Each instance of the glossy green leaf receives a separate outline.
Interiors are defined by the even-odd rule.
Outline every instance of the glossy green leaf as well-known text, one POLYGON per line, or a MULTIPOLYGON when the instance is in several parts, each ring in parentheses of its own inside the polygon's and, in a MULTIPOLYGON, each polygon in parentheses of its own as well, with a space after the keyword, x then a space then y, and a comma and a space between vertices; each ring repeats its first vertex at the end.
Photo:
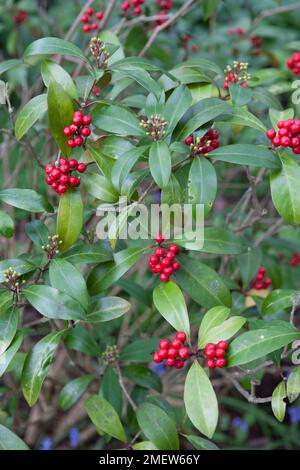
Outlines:
POLYGON ((152 144, 150 149, 149 160, 149 164, 151 173, 154 180, 160 188, 165 188, 169 181, 171 173, 171 156, 169 148, 165 141, 157 141, 152 144))
POLYGON ((48 237, 49 235, 49 231, 47 227, 42 221, 38 220, 33 220, 35 221, 29 222, 25 225, 25 232, 32 242, 40 247, 44 245, 47 245, 49 241, 48 237))
POLYGON ((48 116, 50 129, 57 144, 64 156, 69 156, 71 152, 71 148, 67 144, 67 138, 63 132, 64 127, 72 122, 74 109, 72 99, 62 86, 54 81, 49 82, 47 102, 48 100, 48 116))
POLYGON ((135 443, 132 447, 132 449, 135 450, 149 450, 147 451, 156 450, 160 450, 150 441, 141 441, 143 442, 135 443))
POLYGON ((248 104, 251 100, 253 95, 253 91, 248 87, 243 87, 236 83, 229 83, 229 89, 233 104, 236 106, 243 106, 248 104))
POLYGON ((194 426, 203 434, 209 438, 213 436, 217 425, 218 417, 218 402, 214 390, 206 373, 196 360, 188 371, 185 383, 184 394, 184 402, 187 414, 194 426))
POLYGON ((24 64, 21 59, 8 59, 10 60, 3 61, 1 62, 0 67, 0 75, 21 65, 25 65, 24 64))
POLYGON ((199 437, 201 436, 189 435, 184 435, 185 438, 192 444, 195 449, 200 450, 220 450, 214 443, 206 439, 199 437))
POLYGON ((248 127, 264 132, 266 131, 266 128, 262 122, 254 115, 250 112, 248 110, 246 106, 244 107, 236 107, 236 105, 233 109, 233 112, 231 116, 224 121, 228 124, 240 126, 244 127, 248 127))
POLYGON ((190 168, 188 180, 188 197, 189 203, 194 204, 204 204, 204 213, 206 216, 211 209, 213 205, 217 192, 217 179, 216 172, 214 167, 208 159, 204 158, 194 158, 190 168))
POLYGON ((49 60, 45 60, 41 65, 41 73, 45 86, 48 87, 52 81, 56 82, 67 92, 69 96, 75 100, 78 100, 78 95, 76 87, 70 75, 60 65, 53 61, 49 60))
POLYGON ((176 240, 177 244, 184 247, 189 250, 194 250, 214 254, 239 254, 246 251, 247 247, 243 240, 233 233, 218 227, 208 227, 195 232, 185 232, 182 237, 182 239, 176 240))
POLYGON ((187 334, 188 338, 190 334, 190 327, 188 314, 184 297, 179 287, 174 283, 174 282, 170 281, 166 283, 161 283, 154 289, 153 294, 153 298, 154 304, 157 309, 165 319, 167 321, 172 325, 175 330, 179 331, 183 331, 187 334))
POLYGON ((100 395, 104 398, 111 404, 120 417, 122 414, 122 407, 123 403, 122 390, 120 386, 119 379, 116 372, 112 367, 107 367, 101 381, 100 395))
POLYGON ((58 403, 59 407, 65 411, 75 404, 80 397, 81 397, 95 377, 94 375, 84 375, 73 380, 67 383, 62 389, 59 395, 58 399, 58 403))
POLYGON ((188 87, 183 85, 176 88, 168 99, 165 107, 164 116, 168 123, 167 130, 168 133, 173 131, 173 130, 182 117, 192 104, 192 96, 190 91, 188 87))
POLYGON ((162 385, 160 377, 150 369, 148 365, 138 364, 140 365, 131 365, 122 367, 122 371, 124 375, 128 380, 141 387, 148 389, 154 390, 161 394, 162 390, 162 385))
POLYGON ((240 255, 237 259, 239 265, 241 276, 243 280, 245 286, 248 286, 250 282, 256 274, 261 264, 262 254, 260 248, 252 249, 249 247, 245 253, 240 255))
POLYGON ((24 274, 34 270, 36 268, 32 264, 22 259, 9 259, 1 261, 0 262, 0 282, 5 282, 5 278, 4 273, 7 269, 12 268, 19 274, 24 274))
POLYGON ((224 306, 216 306, 207 311, 202 320, 200 325, 199 332, 199 339, 205 338, 209 333, 213 329, 223 323, 228 317, 230 313, 230 309, 224 306))
POLYGON ((297 299, 299 298, 298 303, 300 299, 300 292, 295 290, 289 289, 277 289, 272 291, 268 295, 264 300, 261 308, 262 310, 262 314, 266 315, 270 315, 275 314, 284 310, 284 309, 292 307, 294 300, 297 305, 297 299))
POLYGON ((28 102, 26 104, 21 110, 16 120, 15 127, 15 134, 17 139, 20 140, 35 123, 46 113, 48 105, 47 104, 47 94, 43 94, 37 96, 33 98, 28 102))
POLYGON ((141 136, 145 134, 141 127, 139 121, 135 115, 126 109, 115 105, 107 106, 96 107, 93 111, 92 115, 93 119, 93 124, 100 129, 104 131, 123 136, 141 136))
POLYGON ((86 310, 88 305, 88 294, 86 284, 84 279, 82 275, 79 270, 74 267, 71 263, 63 259, 54 259, 51 263, 49 269, 49 273, 51 285, 55 288, 66 294, 74 299, 80 303, 82 307, 86 310))
POLYGON ((288 223, 294 225, 300 223, 300 192, 298 188, 298 183, 300 176, 300 168, 292 156, 280 154, 279 156, 282 163, 282 168, 273 172, 270 177, 271 193, 274 206, 283 219, 288 223))
POLYGON ((160 450, 175 450, 179 449, 179 441, 175 423, 162 408, 159 407, 150 403, 144 403, 137 409, 136 415, 139 426, 144 435, 160 450))
POLYGON ((61 196, 58 209, 57 224, 57 234, 59 235, 59 239, 63 242, 60 246, 60 250, 63 251, 67 249, 73 245, 77 240, 81 232, 82 227, 83 223, 83 204, 79 190, 71 191, 70 190, 61 196))
POLYGON ((256 167, 269 168, 277 168, 281 166, 280 161, 277 157, 275 153, 264 147, 256 145, 248 144, 232 144, 234 145, 221 146, 220 148, 216 149, 209 154, 210 158, 235 164, 247 165, 256 167))
POLYGON ((118 72, 118 76, 130 78, 135 81, 149 92, 154 94, 158 99, 162 92, 162 89, 157 82, 150 75, 147 71, 137 67, 131 67, 127 69, 123 68, 118 72))
POLYGON ((107 400, 102 397, 96 395, 92 395, 86 400, 85 405, 86 410, 89 417, 96 427, 96 428, 105 433, 123 442, 126 442, 127 438, 124 430, 117 413, 107 400))
POLYGON ((4 211, 0 210, 0 235, 5 237, 6 238, 10 238, 13 236, 14 232, 14 223, 11 217, 4 211))
POLYGON ((93 297, 88 309, 87 321, 93 323, 98 323, 113 320, 122 316, 130 310, 131 304, 123 298, 114 296, 110 297, 93 297))
POLYGON ((55 319, 74 320, 84 320, 86 317, 83 309, 79 302, 65 293, 60 291, 56 288, 45 285, 32 285, 23 290, 24 295, 30 304, 39 312, 46 317, 55 319))
POLYGON ((199 337, 198 344, 199 348, 203 348, 207 343, 217 343, 222 340, 226 341, 236 334, 242 327, 246 323, 246 319, 240 316, 234 316, 224 321, 220 324, 213 327, 207 331, 205 335, 199 333, 199 337))
POLYGON ((74 44, 68 41, 59 38, 53 37, 44 37, 33 42, 27 47, 24 53, 24 58, 25 60, 33 56, 46 55, 61 55, 77 57, 84 61, 87 61, 85 54, 74 44))
POLYGON ((120 360, 127 362, 133 362, 142 363, 140 362, 148 363, 151 359, 151 354, 157 347, 157 343, 158 343, 157 339, 153 338, 149 338, 145 339, 140 339, 133 342, 125 346, 120 355, 120 360))
POLYGON ((100 349, 94 337, 93 333, 80 325, 78 325, 67 333, 65 339, 65 343, 69 348, 82 353, 92 356, 98 357, 100 354, 100 349))
POLYGON ((16 434, 6 427, 0 424, 0 450, 4 451, 7 450, 18 451, 29 450, 28 446, 26 445, 24 441, 19 438, 16 434))
POLYGON ((300 394, 300 366, 293 368, 291 373, 288 378, 287 383, 287 395, 290 403, 294 402, 299 396, 300 394))
POLYGON ((112 259, 112 254, 107 246, 101 241, 99 241, 93 244, 89 244, 79 241, 76 245, 64 252, 64 259, 65 259, 73 264, 94 264, 103 263, 108 261, 112 259))
POLYGON ((95 173, 91 173, 84 176, 84 184, 87 192, 97 199, 101 200, 102 202, 106 202, 110 203, 117 202, 119 197, 117 192, 113 186, 104 176, 95 173))
POLYGON ((278 121, 284 121, 282 120, 292 119, 294 116, 294 110, 293 108, 289 108, 284 110, 279 110, 271 108, 269 111, 269 115, 271 122, 272 126, 276 131, 277 129, 277 125, 278 121))
POLYGON ((9 346, 0 356, 0 377, 3 375, 10 364, 21 345, 23 340, 23 335, 21 332, 17 332, 17 333, 13 339, 9 346))
POLYGON ((277 419, 277 420, 281 422, 284 420, 286 408, 286 404, 284 400, 286 397, 286 390, 284 381, 283 381, 278 384, 278 385, 273 391, 271 404, 274 415, 277 419))
POLYGON ((25 398, 29 406, 33 406, 37 401, 44 381, 48 373, 49 368, 53 360, 55 352, 64 333, 64 331, 57 331, 47 335, 41 340, 35 344, 33 348, 29 353, 26 358, 22 374, 21 386, 25 398))
POLYGON ((6 302, 6 306, 0 310, 0 359, 2 353, 4 353, 11 343, 16 333, 18 325, 19 319, 19 313, 17 308, 13 306, 7 306, 6 302))
POLYGON ((125 151, 118 159, 115 163, 112 169, 112 173, 111 175, 113 184, 118 191, 120 191, 122 187, 123 182, 125 181, 129 174, 131 170, 142 155, 148 148, 148 146, 141 146, 125 151))
POLYGON ((204 307, 209 308, 219 305, 223 305, 229 307, 231 306, 231 298, 229 290, 222 279, 214 270, 195 259, 182 255, 180 258, 181 269, 175 273, 179 284, 182 288, 191 298, 204 307))
POLYGON ((22 209, 26 211, 33 212, 42 212, 46 211, 49 212, 53 212, 53 209, 45 197, 30 189, 11 188, 0 191, 0 201, 17 208, 22 209))

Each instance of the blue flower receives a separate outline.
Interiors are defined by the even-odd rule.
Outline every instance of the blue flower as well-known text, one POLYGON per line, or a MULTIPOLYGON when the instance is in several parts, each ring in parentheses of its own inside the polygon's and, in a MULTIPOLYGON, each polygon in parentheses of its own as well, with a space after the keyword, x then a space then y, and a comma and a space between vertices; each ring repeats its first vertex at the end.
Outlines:
POLYGON ((155 373, 160 376, 160 377, 165 375, 167 370, 167 366, 163 363, 154 363, 154 362, 149 365, 150 369, 155 373))
POLYGON ((238 416, 237 416, 232 419, 232 427, 237 430, 239 430, 246 433, 247 432, 248 432, 249 427, 247 423, 241 418, 238 416))
POLYGON ((78 428, 75 427, 71 429, 69 435, 70 442, 70 446, 74 449, 78 448, 80 444, 80 436, 78 428))
POLYGON ((291 424, 295 424, 299 422, 300 420, 300 406, 292 406, 287 409, 289 415, 291 424))
POLYGON ((41 441, 40 445, 39 450, 48 451, 46 450, 51 450, 52 446, 52 439, 50 437, 46 437, 41 441))

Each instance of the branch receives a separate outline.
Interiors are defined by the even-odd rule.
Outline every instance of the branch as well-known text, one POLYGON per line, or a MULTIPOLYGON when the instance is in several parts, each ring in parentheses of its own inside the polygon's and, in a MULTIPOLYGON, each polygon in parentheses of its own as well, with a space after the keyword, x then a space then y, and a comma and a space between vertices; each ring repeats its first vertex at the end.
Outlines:
POLYGON ((79 25, 81 21, 81 18, 85 12, 86 9, 94 3, 94 0, 88 0, 83 7, 73 23, 71 27, 65 36, 65 38, 63 38, 67 41, 70 41, 72 37, 79 25))
POLYGON ((125 386, 121 370, 118 364, 116 364, 115 367, 116 372, 118 376, 120 386, 128 402, 129 402, 135 412, 137 410, 137 406, 133 400, 131 398, 125 386))
POLYGON ((142 50, 139 55, 139 57, 143 57, 148 51, 149 49, 155 41, 160 32, 164 31, 167 28, 172 24, 179 18, 184 16, 188 12, 190 8, 195 2, 195 0, 188 0, 181 8, 164 23, 156 27, 146 44, 142 50))
POLYGON ((296 2, 285 6, 275 7, 277 8, 262 11, 256 18, 245 33, 245 37, 247 34, 247 36, 251 34, 265 18, 266 18, 280 14, 289 12, 295 10, 300 9, 300 2, 296 2))

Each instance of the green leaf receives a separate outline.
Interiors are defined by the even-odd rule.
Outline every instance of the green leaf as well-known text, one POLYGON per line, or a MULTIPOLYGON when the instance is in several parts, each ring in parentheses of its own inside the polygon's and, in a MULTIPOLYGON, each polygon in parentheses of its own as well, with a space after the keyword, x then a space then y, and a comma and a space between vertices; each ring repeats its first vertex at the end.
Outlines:
POLYGON ((149 164, 151 173, 153 178, 157 184, 161 188, 165 188, 169 181, 171 173, 171 156, 169 148, 165 141, 157 141, 152 144, 150 149, 149 158, 149 164))
POLYGON ((24 260, 20 259, 8 259, 0 262, 0 282, 5 282, 5 278, 4 273, 7 269, 12 268, 20 274, 24 274, 34 270, 35 266, 28 262, 24 260))
POLYGON ((49 271, 50 281, 52 286, 76 300, 80 303, 82 307, 86 310, 88 305, 88 294, 86 284, 84 279, 82 275, 79 270, 75 268, 72 264, 67 261, 63 259, 53 259, 50 264, 49 271))
POLYGON ((8 348, 12 341, 16 333, 18 325, 19 319, 19 313, 16 307, 10 306, 0 310, 0 356, 8 348))
POLYGON ((184 435, 185 438, 193 445, 195 449, 200 450, 219 450, 219 448, 212 442, 199 436, 191 435, 184 435))
POLYGON ((38 399, 42 386, 54 357, 55 352, 64 333, 64 331, 58 331, 51 333, 46 336, 36 344, 26 357, 23 369, 21 383, 23 394, 29 406, 33 406, 38 399))
POLYGON ((87 191, 89 193, 96 198, 104 202, 108 202, 110 203, 117 202, 119 197, 117 192, 111 183, 107 179, 107 178, 101 175, 95 173, 91 173, 84 176, 84 184, 87 191))
POLYGON ((218 417, 218 402, 214 390, 206 373, 196 360, 188 371, 185 383, 184 394, 184 402, 187 414, 194 426, 203 434, 209 438, 213 436, 217 425, 218 417))
POLYGON ((12 206, 18 208, 31 212, 42 212, 46 211, 49 212, 53 212, 53 209, 45 197, 37 193, 33 190, 27 189, 14 188, 11 188, 0 191, 0 201, 12 206))
POLYGON ((44 245, 48 245, 49 239, 48 241, 49 231, 47 227, 42 221, 38 220, 34 220, 34 221, 26 223, 25 228, 25 232, 32 242, 40 247, 44 245))
POLYGON ((170 281, 169 282, 160 284, 154 289, 153 294, 153 299, 155 306, 157 309, 165 319, 167 321, 172 325, 175 330, 180 331, 184 331, 189 338, 190 334, 190 328, 189 319, 184 297, 179 287, 174 283, 174 282, 170 281))
POLYGON ((276 154, 264 147, 256 145, 248 144, 235 144, 231 145, 223 146, 209 153, 210 158, 235 164, 247 165, 256 167, 269 168, 277 168, 281 166, 280 161, 277 157, 276 154))
POLYGON ((167 185, 161 192, 161 204, 166 204, 170 206, 174 204, 180 204, 182 203, 184 198, 182 189, 183 189, 174 174, 171 174, 169 181, 167 185))
POLYGON ((234 125, 253 128, 260 131, 265 132, 266 130, 265 126, 264 125, 258 118, 248 111, 247 107, 246 106, 244 107, 234 107, 233 110, 233 114, 227 119, 223 122, 233 125, 234 125))
POLYGON ((83 204, 80 193, 79 191, 70 191, 70 190, 61 196, 59 205, 58 209, 57 224, 57 228, 56 230, 60 240, 63 242, 60 246, 60 250, 63 251, 67 249, 73 245, 77 240, 81 232, 82 227, 83 223, 83 204))
POLYGON ((203 12, 204 20, 206 21, 210 18, 215 16, 217 13, 218 6, 219 2, 218 0, 204 0, 202 4, 203 6, 203 12))
POLYGON ((162 93, 162 89, 157 82, 150 75, 147 71, 137 67, 131 67, 127 69, 123 68, 119 70, 118 75, 124 78, 130 78, 135 81, 149 92, 154 94, 158 99, 162 93))
POLYGON ((53 287, 45 285, 33 285, 23 289, 23 293, 30 304, 39 312, 46 317, 55 319, 74 320, 84 320, 86 319, 84 311, 81 305, 75 299, 53 287))
POLYGON ((269 109, 269 115, 271 122, 272 126, 276 131, 277 129, 277 125, 278 121, 284 121, 282 120, 292 119, 294 116, 294 110, 293 108, 289 108, 285 110, 283 110, 271 109, 273 108, 269 109))
POLYGON ((165 107, 164 116, 168 123, 167 130, 168 133, 171 133, 179 121, 190 107, 192 103, 192 96, 190 91, 188 87, 183 85, 176 88, 168 99, 165 107))
POLYGON ((243 241, 234 234, 221 228, 215 227, 208 227, 201 231, 191 232, 185 232, 182 237, 182 239, 176 240, 177 244, 186 248, 186 249, 200 251, 205 253, 218 254, 239 254, 247 250, 247 247, 243 241), (195 239, 193 242, 193 235, 195 239))
POLYGON ((148 365, 131 365, 129 366, 123 366, 122 371, 125 377, 135 384, 139 386, 144 388, 156 390, 158 393, 162 393, 162 386, 160 378, 158 375, 150 370, 148 365))
POLYGON ((118 191, 121 191, 122 186, 124 182, 128 176, 131 170, 142 155, 148 148, 148 146, 140 146, 135 148, 125 151, 118 159, 113 166, 111 176, 113 184, 118 191))
POLYGON ((104 398, 111 404, 120 417, 122 414, 122 391, 120 386, 118 377, 115 371, 112 367, 107 367, 101 381, 100 395, 104 398))
POLYGON ((127 362, 140 362, 149 363, 149 360, 151 360, 151 354, 156 347, 157 349, 158 343, 157 339, 152 338, 137 340, 127 345, 122 351, 120 355, 120 360, 127 362))
POLYGON ((124 299, 120 297, 94 297, 91 302, 88 309, 87 321, 93 323, 98 323, 113 320, 122 316, 130 310, 131 306, 129 302, 124 299))
POLYGON ((17 333, 13 339, 6 351, 1 354, 0 357, 0 377, 4 374, 10 363, 19 349, 22 343, 23 339, 23 335, 21 332, 17 332, 17 333))
POLYGON ((261 263, 262 254, 259 248, 254 249, 248 248, 246 252, 237 258, 239 265, 241 276, 243 280, 245 286, 247 286, 254 277, 257 272, 259 267, 261 263))
POLYGON ((84 61, 88 61, 84 53, 77 46, 70 42, 59 38, 53 37, 44 37, 33 42, 27 47, 24 53, 24 60, 34 56, 45 55, 61 55, 77 57, 84 61))
POLYGON ((65 342, 68 348, 81 352, 88 355, 99 357, 100 353, 100 350, 92 332, 91 332, 79 325, 68 332, 65 339, 65 342))
POLYGON ((94 375, 85 375, 71 381, 64 386, 61 391, 58 398, 58 403, 59 407, 65 411, 67 410, 76 403, 86 390, 95 377, 94 375))
POLYGON ((41 65, 41 73, 45 86, 48 87, 53 81, 59 84, 69 95, 69 96, 75 100, 78 100, 78 96, 77 89, 70 75, 60 65, 55 62, 51 60, 45 60, 41 65))
POLYGON ((100 240, 93 244, 84 243, 80 241, 73 247, 65 252, 64 253, 64 259, 65 259, 73 264, 95 264, 102 263, 108 261, 112 259, 112 255, 107 246, 100 240))
POLYGON ((86 400, 85 405, 86 410, 89 417, 96 427, 96 428, 105 433, 123 442, 126 442, 127 438, 124 430, 117 413, 107 400, 101 397, 96 395, 92 395, 86 400))
POLYGON ((175 423, 162 408, 159 407, 150 403, 144 403, 137 408, 136 417, 140 428, 145 436, 160 450, 179 450, 179 441, 175 423))
POLYGON ((300 298, 300 292, 295 290, 289 289, 276 289, 269 293, 269 294, 264 300, 261 309, 263 315, 270 315, 278 313, 283 311, 283 310, 292 306, 294 301, 299 304, 300 298))
POLYGON ((196 110, 195 114, 184 126, 175 137, 179 141, 183 141, 187 137, 193 132, 204 124, 214 119, 218 116, 222 114, 231 112, 231 107, 223 101, 217 98, 207 98, 200 101, 196 106, 196 110))
POLYGON ((298 183, 300 176, 300 167, 291 156, 287 155, 279 154, 282 164, 282 168, 273 172, 270 177, 271 193, 274 206, 278 212, 287 223, 294 225, 300 223, 300 192, 298 188, 298 183))
POLYGON ((22 440, 14 433, 11 430, 0 424, 0 450, 29 450, 28 446, 27 446, 23 440, 22 440))
POLYGON ((106 106, 102 105, 97 107, 92 111, 93 124, 100 129, 104 131, 119 135, 128 136, 141 136, 146 135, 140 125, 139 121, 135 115, 126 109, 119 106, 111 105, 113 106, 106 106))
POLYGON ((146 249, 144 248, 133 248, 133 247, 117 252, 119 253, 114 254, 114 263, 110 263, 108 269, 104 271, 101 266, 96 266, 94 270, 89 275, 87 283, 89 291, 91 295, 95 295, 105 290, 120 279, 141 257, 146 249))
POLYGON ((50 129, 57 144, 64 156, 69 156, 71 152, 71 148, 67 144, 67 138, 63 132, 64 127, 72 122, 74 109, 72 99, 62 86, 54 81, 49 82, 47 102, 48 100, 48 116, 50 129))
POLYGON ((273 413, 277 420, 281 422, 284 420, 286 408, 286 404, 284 400, 286 397, 286 392, 284 380, 278 384, 278 385, 273 391, 271 404, 273 413))
POLYGON ((35 123, 46 113, 47 109, 47 94, 43 94, 37 96, 33 98, 28 102, 26 104, 21 110, 16 120, 15 127, 15 133, 17 140, 20 140, 35 123))
POLYGON ((194 158, 189 172, 188 183, 188 197, 189 203, 194 204, 204 204, 204 211, 205 217, 211 209, 213 205, 217 192, 217 179, 216 172, 214 167, 208 159, 204 158, 194 158))
POLYGON ((4 236, 6 238, 10 238, 13 236, 14 232, 14 223, 11 217, 4 211, 0 210, 0 235, 4 236))
POLYGON ((132 449, 135 450, 149 450, 147 451, 156 450, 160 450, 150 441, 144 441, 137 443, 132 446, 132 449))
POLYGON ((294 368, 288 378, 287 383, 287 395, 290 403, 294 402, 299 396, 300 394, 300 366, 294 368))
POLYGON ((268 329, 264 328, 260 329, 252 330, 242 334, 233 340, 233 341, 230 345, 227 355, 228 365, 230 367, 249 363, 283 347, 291 343, 295 340, 300 338, 300 333, 293 329, 273 326, 269 325, 268 329))
POLYGON ((242 327, 245 323, 246 319, 240 316, 233 316, 220 324, 212 328, 204 335, 200 335, 200 330, 199 333, 199 337, 198 344, 199 348, 203 348, 207 343, 216 343, 221 340, 225 341, 229 339, 237 333, 242 327))
POLYGON ((206 337, 212 329, 218 326, 224 322, 228 317, 230 313, 230 309, 224 306, 216 306, 207 311, 207 312, 204 316, 201 322, 199 330, 199 339, 202 338, 206 337))
POLYGON ((229 89, 233 104, 233 105, 238 106, 243 106, 248 104, 251 100, 253 95, 253 91, 248 87, 243 87, 236 83, 229 83, 229 89))
POLYGON ((0 67, 0 75, 14 68, 25 64, 19 59, 8 59, 10 60, 3 61, 1 62, 0 67))
POLYGON ((209 308, 219 305, 223 305, 229 307, 231 306, 231 299, 230 292, 220 276, 212 269, 204 264, 195 259, 192 259, 186 256, 180 256, 181 269, 175 273, 179 284, 182 288, 191 298, 204 307, 209 308))

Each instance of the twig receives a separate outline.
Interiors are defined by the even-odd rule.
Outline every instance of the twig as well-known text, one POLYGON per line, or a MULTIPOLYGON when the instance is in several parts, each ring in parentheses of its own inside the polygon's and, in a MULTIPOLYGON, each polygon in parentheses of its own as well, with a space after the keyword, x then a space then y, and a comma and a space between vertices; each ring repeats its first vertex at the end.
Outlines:
POLYGON ((94 3, 94 0, 88 0, 85 4, 80 12, 74 21, 71 27, 65 36, 65 38, 63 38, 67 41, 70 41, 72 37, 79 25, 81 21, 81 18, 84 13, 86 9, 94 3))
POLYGON ((282 219, 278 219, 263 235, 256 240, 253 246, 254 246, 255 249, 258 246, 274 234, 282 223, 283 223, 283 221, 282 219))
POLYGON ((295 3, 287 5, 280 6, 275 8, 262 11, 255 19, 253 22, 250 26, 248 30, 246 30, 245 35, 246 36, 250 35, 264 19, 273 16, 280 14, 289 12, 298 9, 300 9, 300 2, 295 2, 295 3))
POLYGON ((129 402, 135 412, 137 410, 137 406, 130 396, 125 386, 121 370, 118 364, 116 364, 115 367, 116 372, 118 376, 120 386, 128 402, 129 402))

